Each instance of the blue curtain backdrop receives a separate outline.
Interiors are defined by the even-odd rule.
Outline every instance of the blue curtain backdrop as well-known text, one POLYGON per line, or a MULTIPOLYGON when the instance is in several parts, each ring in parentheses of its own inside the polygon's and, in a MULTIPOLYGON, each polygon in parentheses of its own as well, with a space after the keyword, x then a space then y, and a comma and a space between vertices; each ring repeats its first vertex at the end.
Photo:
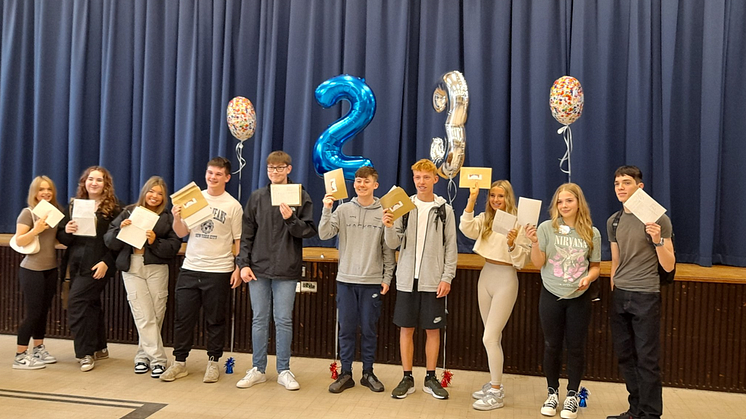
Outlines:
MULTIPOLYGON (((325 110, 312 98, 315 87, 342 72, 365 78, 377 97, 377 114, 366 130, 347 144, 344 153, 369 157, 380 172, 379 196, 395 183, 413 192, 410 164, 429 155, 430 138, 444 135, 445 115, 433 112, 430 99, 437 79, 446 71, 462 70, 470 87, 466 165, 493 167, 493 179, 510 178, 517 194, 548 201, 556 187, 568 179, 557 165, 566 148, 547 104, 552 81, 568 73, 581 81, 586 95, 583 116, 573 126, 572 179, 585 190, 595 222, 605 236, 605 219, 620 207, 612 190, 613 170, 623 164, 637 164, 644 172, 645 189, 668 209, 676 232, 679 261, 710 265, 714 263, 746 266, 746 237, 740 209, 746 207, 740 184, 744 174, 746 115, 743 99, 746 95, 746 2, 731 0, 574 1, 410 0, 185 0, 181 1, 45 0, 5 0, 1 3, 0 86, 0 150, 2 154, 0 232, 13 232, 33 175, 47 174, 56 181, 62 202, 74 191, 78 176, 88 166, 98 163, 112 170, 119 199, 134 202, 141 184, 152 174, 162 175, 173 189, 194 180, 204 186, 204 164, 214 155, 229 156, 237 169, 236 144, 225 123, 225 108, 232 96, 247 96, 254 104, 258 116, 256 135, 245 143, 241 188, 243 204, 251 191, 267 183, 264 160, 270 151, 282 148, 294 157, 292 178, 306 185, 320 212, 323 184, 312 168, 312 147, 319 134, 349 109, 345 103, 325 110)), ((468 193, 460 191, 453 202, 458 214, 463 210, 468 193)), ((472 243, 460 234, 459 251, 468 252, 472 243)), ((239 175, 233 176, 228 190, 237 197, 239 175)), ((334 242, 312 239, 306 245, 334 246, 334 242)), ((435 191, 446 197, 446 181, 441 180, 435 191)), ((483 191, 476 208, 481 212, 486 197, 483 191)))

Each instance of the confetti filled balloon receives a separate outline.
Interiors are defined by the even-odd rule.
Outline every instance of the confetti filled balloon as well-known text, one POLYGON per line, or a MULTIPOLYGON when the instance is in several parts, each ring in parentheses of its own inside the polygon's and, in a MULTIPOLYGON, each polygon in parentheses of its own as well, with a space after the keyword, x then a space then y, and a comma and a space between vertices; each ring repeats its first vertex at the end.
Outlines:
POLYGON ((557 121, 564 125, 569 125, 576 121, 582 114, 584 102, 584 96, 582 87, 580 83, 576 78, 569 76, 562 76, 554 82, 550 92, 550 98, 549 102, 552 115, 557 121))
POLYGON ((244 97, 237 96, 230 101, 227 108, 227 122, 230 130, 234 137, 242 142, 252 137, 255 131, 256 125, 256 114, 253 106, 250 100, 244 97))

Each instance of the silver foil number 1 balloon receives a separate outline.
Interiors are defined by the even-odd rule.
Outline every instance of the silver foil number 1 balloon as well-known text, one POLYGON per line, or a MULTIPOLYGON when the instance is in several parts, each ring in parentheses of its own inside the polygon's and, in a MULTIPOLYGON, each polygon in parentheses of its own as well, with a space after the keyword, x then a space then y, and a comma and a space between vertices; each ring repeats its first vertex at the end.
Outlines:
POLYGON ((463 74, 458 71, 452 71, 443 75, 442 80, 438 84, 433 94, 433 108, 439 113, 448 109, 447 118, 445 124, 447 143, 441 137, 434 137, 431 142, 430 155, 431 159, 439 169, 439 174, 445 178, 453 178, 459 171, 464 161, 465 145, 465 125, 469 100, 468 87, 463 74))

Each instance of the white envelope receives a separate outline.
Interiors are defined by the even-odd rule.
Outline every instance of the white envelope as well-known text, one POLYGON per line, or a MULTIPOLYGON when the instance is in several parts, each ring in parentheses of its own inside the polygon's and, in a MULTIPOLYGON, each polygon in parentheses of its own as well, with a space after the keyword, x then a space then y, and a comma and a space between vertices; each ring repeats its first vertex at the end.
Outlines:
POLYGON ((524 226, 527 224, 537 226, 541 210, 542 201, 524 197, 519 197, 517 219, 519 226, 524 226))
POLYGON ((153 229, 157 222, 159 217, 156 213, 138 205, 133 211, 129 218, 133 223, 121 229, 116 238, 136 248, 141 249, 147 240, 146 232, 153 229))
POLYGON ((628 209, 643 223, 656 222, 667 210, 657 202, 642 189, 638 188, 627 200, 623 205, 628 209))
POLYGON ((492 226, 493 231, 507 236, 510 230, 514 229, 516 224, 517 217, 516 216, 501 210, 496 210, 492 226))
POLYGON ((34 208, 32 212, 38 217, 41 218, 47 215, 46 223, 53 228, 57 226, 60 221, 64 218, 64 214, 56 207, 45 200, 41 200, 34 208))
POLYGON ((77 223, 77 230, 73 235, 95 237, 96 235, 96 225, 95 204, 95 200, 78 199, 74 199, 73 204, 72 219, 77 223))

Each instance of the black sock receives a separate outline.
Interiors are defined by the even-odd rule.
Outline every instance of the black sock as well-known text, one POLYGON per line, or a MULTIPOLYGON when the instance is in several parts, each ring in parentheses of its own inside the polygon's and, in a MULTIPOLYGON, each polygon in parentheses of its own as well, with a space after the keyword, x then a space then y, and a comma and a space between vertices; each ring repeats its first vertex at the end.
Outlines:
POLYGON ((26 353, 26 351, 22 351, 24 352, 16 353, 16 356, 18 356, 26 353))
POLYGON ((427 378, 434 378, 436 377, 435 370, 427 370, 426 377, 427 378))
POLYGON ((404 377, 412 377, 413 375, 412 376, 412 371, 404 371, 404 377))

